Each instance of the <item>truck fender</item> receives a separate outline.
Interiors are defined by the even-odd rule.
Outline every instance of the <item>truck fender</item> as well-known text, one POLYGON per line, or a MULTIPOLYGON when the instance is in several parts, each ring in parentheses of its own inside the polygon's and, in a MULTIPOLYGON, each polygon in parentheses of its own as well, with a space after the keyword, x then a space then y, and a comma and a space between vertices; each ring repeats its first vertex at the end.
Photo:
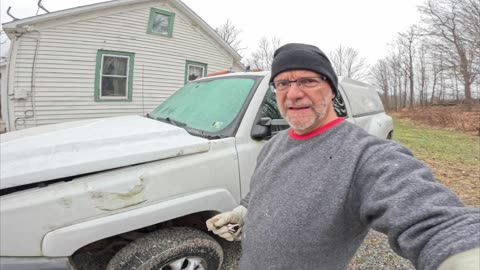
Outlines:
POLYGON ((370 134, 377 136, 377 137, 386 139, 391 131, 393 131, 393 122, 392 118, 383 112, 379 113, 374 113, 357 116, 356 121, 359 126, 363 127, 365 131, 366 131, 370 134))
POLYGON ((77 250, 82 247, 98 240, 152 225, 190 214, 203 211, 213 211, 224 212, 232 209, 239 204, 227 189, 212 189, 156 203, 142 207, 79 223, 60 228, 49 232, 44 237, 42 243, 42 252, 44 256, 57 257, 70 256, 77 250))

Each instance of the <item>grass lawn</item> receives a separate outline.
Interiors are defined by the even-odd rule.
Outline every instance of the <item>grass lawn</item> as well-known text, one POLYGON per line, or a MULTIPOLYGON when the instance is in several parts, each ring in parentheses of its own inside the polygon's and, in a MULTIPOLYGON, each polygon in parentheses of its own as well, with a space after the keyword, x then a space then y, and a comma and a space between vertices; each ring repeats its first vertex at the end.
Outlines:
POLYGON ((480 137, 466 134, 462 132, 420 127, 416 127, 407 121, 394 119, 394 139, 412 150, 418 158, 433 158, 445 161, 461 163, 467 165, 479 165, 480 147, 480 137))

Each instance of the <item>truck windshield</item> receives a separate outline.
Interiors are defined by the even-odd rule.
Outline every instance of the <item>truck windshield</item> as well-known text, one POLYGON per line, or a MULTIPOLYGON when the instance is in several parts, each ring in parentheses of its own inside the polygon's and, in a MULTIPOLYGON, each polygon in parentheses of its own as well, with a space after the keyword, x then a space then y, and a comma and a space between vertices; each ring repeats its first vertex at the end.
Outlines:
POLYGON ((256 79, 249 77, 225 77, 209 80, 194 81, 181 88, 154 110, 149 116, 156 119, 163 120, 170 123, 184 127, 188 130, 194 129, 200 131, 216 134, 229 126, 236 118, 239 114, 245 102, 251 91, 256 84, 256 79))

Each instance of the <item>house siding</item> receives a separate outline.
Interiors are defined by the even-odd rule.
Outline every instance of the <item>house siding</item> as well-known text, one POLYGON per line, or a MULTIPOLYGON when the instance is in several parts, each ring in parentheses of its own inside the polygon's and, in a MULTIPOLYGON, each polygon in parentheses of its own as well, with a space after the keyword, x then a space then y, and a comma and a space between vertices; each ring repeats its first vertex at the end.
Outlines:
POLYGON ((185 64, 187 60, 208 64, 208 72, 229 69, 239 70, 238 64, 232 67, 233 59, 231 55, 203 31, 192 24, 190 19, 178 10, 163 2, 155 2, 155 4, 133 6, 116 14, 103 15, 58 26, 47 27, 36 32, 27 33, 19 40, 13 86, 14 91, 25 90, 30 91, 29 98, 22 100, 15 100, 14 119, 16 123, 15 130, 35 126, 83 119, 134 114, 142 115, 151 111, 184 84, 185 64), (95 78, 96 58, 98 50, 106 50, 135 53, 133 76, 132 101, 95 102, 95 78), (176 13, 172 38, 146 33, 151 8, 156 8, 176 13), (35 60, 35 68, 32 77, 32 67, 35 60), (38 44, 34 38, 40 37, 38 44), (34 86, 32 93, 32 79, 34 86))

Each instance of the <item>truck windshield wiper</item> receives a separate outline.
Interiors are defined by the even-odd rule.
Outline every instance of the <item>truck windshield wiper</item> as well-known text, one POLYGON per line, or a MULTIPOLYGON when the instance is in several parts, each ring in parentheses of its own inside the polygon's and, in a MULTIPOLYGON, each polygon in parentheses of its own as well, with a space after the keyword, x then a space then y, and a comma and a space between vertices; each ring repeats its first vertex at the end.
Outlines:
POLYGON ((187 127, 187 124, 179 121, 174 120, 169 117, 164 118, 160 117, 156 117, 149 114, 146 114, 147 117, 153 119, 168 123, 179 127, 187 127))
POLYGON ((152 116, 153 115, 146 113, 146 117, 164 122, 180 127, 185 128, 189 134, 196 136, 199 136, 208 139, 219 139, 227 137, 223 135, 218 135, 210 134, 204 131, 196 129, 191 128, 185 123, 174 120, 169 117, 164 118, 152 116))
POLYGON ((172 119, 168 117, 166 117, 165 120, 176 126, 181 127, 186 127, 187 125, 186 123, 180 122, 172 119))
POLYGON ((192 135, 202 137, 208 139, 219 139, 227 137, 225 135, 215 134, 211 134, 204 131, 192 128, 186 128, 187 132, 192 135))

